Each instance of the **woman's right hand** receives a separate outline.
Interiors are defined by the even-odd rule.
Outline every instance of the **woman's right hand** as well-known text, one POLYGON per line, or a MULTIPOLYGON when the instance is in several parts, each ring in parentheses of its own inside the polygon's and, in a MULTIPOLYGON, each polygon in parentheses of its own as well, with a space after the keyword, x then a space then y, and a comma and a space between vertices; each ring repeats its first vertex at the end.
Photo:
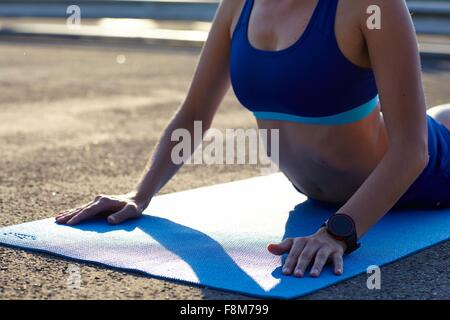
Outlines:
POLYGON ((142 204, 136 201, 134 193, 130 193, 123 195, 101 195, 96 197, 95 200, 76 208, 60 212, 56 216, 56 222, 60 224, 75 225, 83 221, 100 216, 106 216, 109 224, 118 224, 129 219, 132 219, 141 217, 143 211, 147 205, 142 204))

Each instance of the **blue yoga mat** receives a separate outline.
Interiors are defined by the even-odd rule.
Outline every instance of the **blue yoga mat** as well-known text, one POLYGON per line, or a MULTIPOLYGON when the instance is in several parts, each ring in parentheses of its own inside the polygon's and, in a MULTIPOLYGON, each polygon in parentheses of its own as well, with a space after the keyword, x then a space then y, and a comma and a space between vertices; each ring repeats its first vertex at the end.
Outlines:
POLYGON ((362 248, 345 258, 344 275, 338 276, 334 275, 329 265, 319 278, 297 278, 283 275, 281 271, 282 257, 273 256, 266 249, 267 243, 279 241, 285 237, 304 236, 314 232, 337 208, 307 199, 296 191, 285 177, 277 174, 180 192, 155 197, 142 219, 131 221, 119 226, 110 226, 102 219, 72 227, 55 224, 53 218, 0 228, 0 243, 11 246, 45 252, 79 260, 142 273, 167 279, 171 279, 260 297, 283 298, 296 298, 365 272, 370 265, 383 265, 448 239, 450 235, 450 209, 427 211, 402 210, 388 213, 362 240, 362 248))

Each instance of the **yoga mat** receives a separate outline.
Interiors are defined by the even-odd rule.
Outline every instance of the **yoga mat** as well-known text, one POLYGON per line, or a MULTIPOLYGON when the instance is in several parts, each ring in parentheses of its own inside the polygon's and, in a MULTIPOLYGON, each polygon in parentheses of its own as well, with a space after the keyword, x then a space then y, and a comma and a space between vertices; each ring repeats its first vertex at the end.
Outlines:
POLYGON ((345 258, 344 275, 338 276, 334 275, 329 265, 319 278, 297 278, 283 275, 280 268, 283 257, 272 256, 266 249, 267 243, 278 241, 285 237, 304 236, 314 233, 320 226, 337 208, 310 200, 299 194, 285 177, 278 173, 271 175, 206 187, 155 197, 142 218, 116 226, 110 226, 103 220, 96 220, 73 227, 55 224, 53 218, 0 228, 0 243, 11 246, 45 252, 79 260, 147 274, 166 279, 171 279, 260 297, 281 298, 296 298, 365 272, 368 266, 385 264, 448 239, 450 235, 450 209, 427 211, 405 210, 390 212, 362 238, 362 248, 345 258))

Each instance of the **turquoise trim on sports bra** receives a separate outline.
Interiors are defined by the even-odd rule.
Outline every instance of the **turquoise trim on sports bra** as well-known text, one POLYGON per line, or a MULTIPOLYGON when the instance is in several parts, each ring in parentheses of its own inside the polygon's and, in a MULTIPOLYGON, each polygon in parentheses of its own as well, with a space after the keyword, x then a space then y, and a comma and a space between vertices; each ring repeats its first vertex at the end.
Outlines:
POLYGON ((369 115, 375 110, 378 105, 379 101, 379 97, 377 94, 375 97, 366 103, 363 104, 348 111, 333 115, 329 116, 317 117, 305 117, 282 113, 272 112, 253 112, 254 116, 259 120, 275 120, 286 121, 299 122, 307 124, 335 125, 347 124, 358 121, 364 118, 369 115))

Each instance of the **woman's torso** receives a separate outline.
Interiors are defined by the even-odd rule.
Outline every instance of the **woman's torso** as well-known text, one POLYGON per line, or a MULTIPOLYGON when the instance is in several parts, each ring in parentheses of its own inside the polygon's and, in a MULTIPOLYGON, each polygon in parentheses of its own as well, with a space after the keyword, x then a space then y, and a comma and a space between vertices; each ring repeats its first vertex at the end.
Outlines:
MULTIPOLYGON (((316 124, 265 119, 258 119, 258 128, 263 129, 279 129, 279 168, 307 196, 320 200, 339 203, 345 202, 363 182, 382 158, 387 149, 388 140, 379 105, 369 115, 360 120, 350 123, 336 125, 316 124)), ((307 29, 318 2, 313 0, 284 2, 262 1, 255 0, 248 21, 248 41, 254 49, 264 51, 282 51, 294 44, 303 36, 303 31, 307 29)), ((360 31, 358 22, 360 18, 357 8, 348 0, 340 0, 337 6, 334 33, 340 51, 347 60, 354 65, 369 68, 370 64, 363 36, 360 31)), ((231 27, 232 36, 241 13, 239 10, 231 27)), ((244 0, 240 9, 244 7, 244 0)))

